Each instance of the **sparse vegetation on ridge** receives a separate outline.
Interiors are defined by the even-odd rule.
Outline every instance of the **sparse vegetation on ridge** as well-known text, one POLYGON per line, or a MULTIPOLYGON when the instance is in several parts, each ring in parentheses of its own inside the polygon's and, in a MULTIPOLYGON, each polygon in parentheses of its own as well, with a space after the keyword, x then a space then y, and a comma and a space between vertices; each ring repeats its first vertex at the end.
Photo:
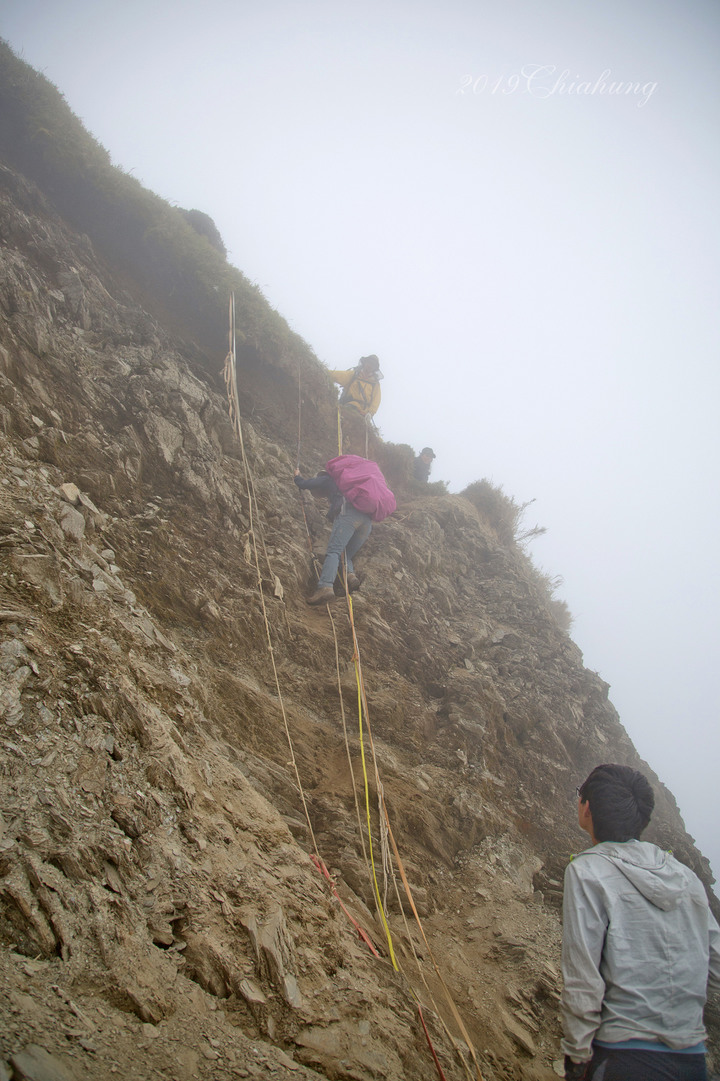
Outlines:
POLYGON ((522 519, 527 509, 535 500, 519 504, 504 492, 501 485, 494 485, 485 478, 469 485, 461 494, 473 504, 496 534, 499 541, 509 547, 517 548, 527 563, 528 574, 545 595, 549 610, 561 630, 569 632, 574 620, 566 601, 553 596, 562 583, 561 576, 552 576, 537 567, 525 549, 528 541, 545 534, 546 529, 537 525, 528 529, 522 529, 522 519))
POLYGON ((501 542, 508 545, 515 544, 522 545, 532 538, 543 535, 546 531, 544 527, 535 526, 526 530, 520 530, 524 514, 534 500, 518 504, 512 496, 508 496, 503 490, 502 485, 495 485, 485 478, 472 483, 460 493, 478 509, 501 542))
POLYGON ((311 350, 268 303, 257 286, 226 260, 221 237, 210 217, 199 210, 186 211, 176 208, 112 163, 109 154, 85 128, 71 110, 62 94, 48 79, 17 57, 4 40, 0 40, 0 155, 37 183, 66 218, 88 235, 100 251, 131 274, 144 290, 143 302, 170 314, 186 333, 190 330, 201 346, 217 352, 223 349, 228 295, 235 292, 239 341, 254 349, 270 350, 277 358, 292 352, 314 361, 311 350))

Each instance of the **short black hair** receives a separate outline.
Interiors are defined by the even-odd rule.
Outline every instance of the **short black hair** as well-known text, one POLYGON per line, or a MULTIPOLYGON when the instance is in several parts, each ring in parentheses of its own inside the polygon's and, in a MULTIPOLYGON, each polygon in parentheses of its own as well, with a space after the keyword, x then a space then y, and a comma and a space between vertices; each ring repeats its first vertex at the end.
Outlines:
POLYGON ((655 802, 653 789, 643 774, 631 767, 615 764, 605 764, 596 767, 579 788, 580 799, 589 803, 594 835, 597 841, 608 841, 623 842, 634 838, 638 839, 650 821, 655 802))

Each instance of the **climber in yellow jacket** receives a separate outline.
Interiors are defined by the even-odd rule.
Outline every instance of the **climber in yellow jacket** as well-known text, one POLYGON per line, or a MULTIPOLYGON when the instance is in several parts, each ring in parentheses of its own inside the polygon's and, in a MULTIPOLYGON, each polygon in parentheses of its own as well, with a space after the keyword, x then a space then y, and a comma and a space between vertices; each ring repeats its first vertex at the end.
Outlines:
POLYGON ((367 418, 373 417, 380 405, 381 393, 379 382, 382 378, 377 355, 370 355, 361 358, 356 367, 345 371, 330 371, 331 378, 343 388, 339 401, 343 405, 367 418))

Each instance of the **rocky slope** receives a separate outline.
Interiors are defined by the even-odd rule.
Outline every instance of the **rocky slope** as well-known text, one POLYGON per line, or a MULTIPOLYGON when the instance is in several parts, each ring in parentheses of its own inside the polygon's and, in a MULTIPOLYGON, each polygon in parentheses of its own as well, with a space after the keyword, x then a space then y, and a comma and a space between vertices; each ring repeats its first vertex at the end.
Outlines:
POLYGON ((558 622, 550 593, 524 552, 477 498, 415 491, 407 477, 412 451, 373 439, 372 448, 398 492, 399 512, 376 528, 357 562, 366 579, 350 610, 342 597, 328 610, 308 610, 304 597, 327 532, 322 508, 301 499, 291 480, 297 457, 308 472, 335 453, 335 395, 326 373, 303 343, 288 336, 282 347, 238 323, 241 445, 228 415, 220 352, 164 294, 111 261, 106 248, 10 163, 0 167, 0 767, 0 1078, 265 1078, 420 1079, 548 1079, 558 1058, 559 912, 563 866, 584 840, 575 823, 575 786, 600 760, 636 763, 654 778, 659 802, 650 838, 670 847, 710 885, 709 867, 686 833, 673 798, 638 758, 599 679, 558 622))

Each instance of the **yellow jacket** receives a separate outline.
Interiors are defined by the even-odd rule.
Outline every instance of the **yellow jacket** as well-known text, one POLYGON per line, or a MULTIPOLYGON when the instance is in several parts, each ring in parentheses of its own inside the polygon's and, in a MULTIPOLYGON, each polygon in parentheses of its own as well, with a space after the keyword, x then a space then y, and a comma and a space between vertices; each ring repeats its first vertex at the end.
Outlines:
POLYGON ((363 415, 374 415, 380 405, 381 397, 381 390, 379 382, 376 378, 359 377, 355 368, 344 371, 330 371, 330 377, 344 388, 340 400, 341 404, 353 409, 363 415))

